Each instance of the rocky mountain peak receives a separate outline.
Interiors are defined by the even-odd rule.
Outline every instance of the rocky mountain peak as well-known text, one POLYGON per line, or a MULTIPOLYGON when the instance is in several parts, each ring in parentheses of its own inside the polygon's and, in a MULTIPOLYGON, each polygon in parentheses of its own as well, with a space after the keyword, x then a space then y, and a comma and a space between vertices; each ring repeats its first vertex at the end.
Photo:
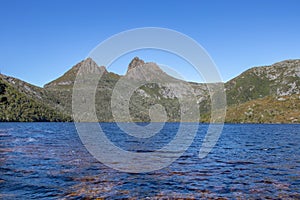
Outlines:
POLYGON ((48 88, 52 87, 61 86, 65 87, 66 86, 73 86, 75 79, 78 73, 80 68, 81 68, 80 72, 83 73, 105 74, 109 73, 108 72, 104 66, 100 66, 100 68, 95 61, 90 57, 84 60, 83 60, 74 66, 69 70, 62 76, 55 80, 45 85, 44 87, 48 88))
POLYGON ((81 62, 77 65, 74 67, 80 68, 84 68, 84 72, 91 73, 108 73, 105 67, 104 66, 100 66, 100 68, 95 61, 91 58, 90 57, 86 59, 81 62))
POLYGON ((129 70, 130 71, 132 69, 145 64, 145 62, 141 59, 138 57, 134 57, 132 61, 130 63, 128 67, 127 72, 127 74, 129 70))

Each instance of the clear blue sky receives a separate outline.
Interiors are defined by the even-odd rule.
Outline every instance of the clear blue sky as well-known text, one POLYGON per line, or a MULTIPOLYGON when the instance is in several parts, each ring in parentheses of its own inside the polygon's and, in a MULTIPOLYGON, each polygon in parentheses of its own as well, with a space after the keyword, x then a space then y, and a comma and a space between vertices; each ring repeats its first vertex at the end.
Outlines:
MULTIPOLYGON (((172 0, 133 0, 105 1, 97 0, 93 1, 87 0, 0 0, 0 67, 1 73, 16 77, 36 85, 41 86, 61 75, 75 64, 85 58, 95 46, 112 35, 129 29, 143 27, 161 27, 173 29, 192 37, 206 49, 217 65, 222 76, 225 81, 237 75, 246 69, 255 66, 271 64, 278 61, 289 59, 300 58, 300 0, 294 0, 210 0, 205 1, 197 0, 184 0, 180 1, 172 0)), ((161 56, 156 57, 137 52, 137 55, 148 61, 153 61, 163 64, 170 65, 174 64, 168 58, 161 56)), ((115 67, 110 68, 118 73, 125 71, 130 58, 125 56, 118 64, 121 68, 115 67)), ((187 79, 197 81, 192 74, 183 74, 187 79)), ((177 66, 176 70, 180 72, 185 70, 177 66)))

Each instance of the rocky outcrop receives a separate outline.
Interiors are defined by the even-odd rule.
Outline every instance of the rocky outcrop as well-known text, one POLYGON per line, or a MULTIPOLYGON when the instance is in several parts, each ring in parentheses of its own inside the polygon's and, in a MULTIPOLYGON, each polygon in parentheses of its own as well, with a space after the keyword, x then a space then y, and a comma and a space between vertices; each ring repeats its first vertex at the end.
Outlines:
POLYGON ((138 57, 134 57, 133 59, 128 66, 127 73, 132 69, 137 68, 135 67, 141 66, 145 64, 145 62, 138 57))

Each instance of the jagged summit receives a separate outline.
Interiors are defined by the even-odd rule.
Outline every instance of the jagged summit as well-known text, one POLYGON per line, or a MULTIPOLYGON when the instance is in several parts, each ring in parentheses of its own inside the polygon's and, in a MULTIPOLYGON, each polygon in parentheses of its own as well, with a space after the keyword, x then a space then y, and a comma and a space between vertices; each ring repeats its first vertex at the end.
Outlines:
POLYGON ((143 60, 138 57, 134 57, 132 61, 130 63, 127 70, 127 73, 132 69, 137 67, 140 66, 144 65, 145 63, 143 60))
POLYGON ((107 73, 106 67, 104 66, 98 66, 97 64, 92 58, 88 57, 87 59, 83 60, 79 63, 72 67, 72 69, 76 71, 76 73, 78 72, 79 68, 84 67, 84 70, 86 70, 86 72, 91 73, 96 73, 100 72, 103 73, 101 72, 107 73))
POLYGON ((75 67, 79 68, 78 69, 82 67, 84 68, 84 72, 91 73, 107 73, 106 67, 104 66, 98 66, 97 64, 92 58, 88 57, 88 58, 79 63, 79 66, 76 65, 75 67))
POLYGON ((105 66, 101 66, 99 67, 95 61, 91 58, 89 57, 75 65, 62 76, 55 80, 45 85, 44 87, 60 86, 73 85, 74 82, 78 72, 80 68, 83 68, 84 72, 91 73, 96 73, 100 74, 104 73, 104 74, 108 73, 105 66))
POLYGON ((165 73, 156 63, 152 62, 145 62, 141 59, 138 57, 134 57, 133 59, 128 66, 128 68, 125 77, 126 77, 132 80, 144 80, 148 81, 155 80, 169 80, 173 78, 165 73))

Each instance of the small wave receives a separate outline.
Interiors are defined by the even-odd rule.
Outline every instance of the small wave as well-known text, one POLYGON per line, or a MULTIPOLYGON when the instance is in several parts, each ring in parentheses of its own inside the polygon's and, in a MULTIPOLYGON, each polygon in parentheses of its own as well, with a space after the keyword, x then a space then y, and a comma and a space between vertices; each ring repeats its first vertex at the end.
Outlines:
POLYGON ((30 138, 27 139, 27 142, 34 142, 38 140, 35 139, 30 137, 30 138))
POLYGON ((42 132, 49 133, 56 133, 54 131, 46 130, 45 130, 42 132))
POLYGON ((6 132, 1 132, 0 130, 0 137, 11 137, 11 135, 6 132))
POLYGON ((238 160, 236 161, 224 161, 224 163, 229 164, 233 164, 244 165, 251 164, 255 164, 255 162, 248 161, 238 160))

